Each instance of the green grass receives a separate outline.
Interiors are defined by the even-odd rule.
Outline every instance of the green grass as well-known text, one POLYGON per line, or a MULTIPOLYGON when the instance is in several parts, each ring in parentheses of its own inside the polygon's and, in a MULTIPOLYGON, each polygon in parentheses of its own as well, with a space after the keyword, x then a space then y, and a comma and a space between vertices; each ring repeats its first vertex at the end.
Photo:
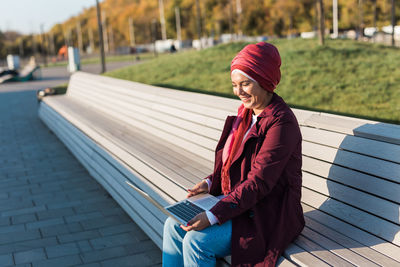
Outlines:
MULTIPOLYGON (((106 56, 106 63, 115 62, 131 61, 135 61, 136 57, 137 56, 133 54, 131 55, 124 55, 106 56)), ((100 57, 98 56, 97 56, 89 58, 81 59, 81 65, 94 64, 100 64, 100 57)), ((67 66, 69 62, 65 61, 58 61, 60 62, 48 63, 47 66, 48 67, 67 66)), ((139 53, 140 60, 146 60, 154 58, 154 54, 152 53, 141 53, 140 55, 139 53)))
MULTIPOLYGON (((400 49, 348 40, 327 40, 326 46, 320 47, 316 40, 306 40, 296 39, 288 40, 280 39, 271 41, 280 51, 282 59, 282 79, 276 90, 291 106, 304 109, 321 111, 400 124, 400 69, 397 64, 400 60, 400 49)), ((200 51, 190 51, 168 55, 149 60, 141 64, 128 67, 106 73, 105 75, 118 78, 171 88, 207 93, 230 97, 234 97, 230 83, 230 62, 237 52, 247 44, 244 43, 235 43, 226 45, 221 45, 200 51)))

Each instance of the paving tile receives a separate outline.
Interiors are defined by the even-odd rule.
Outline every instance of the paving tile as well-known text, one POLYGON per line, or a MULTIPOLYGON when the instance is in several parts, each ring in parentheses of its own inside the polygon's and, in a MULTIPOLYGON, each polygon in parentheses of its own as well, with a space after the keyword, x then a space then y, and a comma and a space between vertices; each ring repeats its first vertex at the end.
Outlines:
POLYGON ((78 265, 76 266, 83 267, 101 267, 100 263, 90 263, 86 264, 78 265))
POLYGON ((38 119, 37 112, 38 105, 35 96, 35 90, 9 94, 0 94, 0 129, 5 129, 0 132, 0 266, 28 267, 45 266, 53 267, 74 266, 99 267, 113 263, 113 267, 123 266, 130 263, 145 265, 160 264, 153 252, 161 253, 137 225, 133 222, 100 184, 96 182, 54 134, 38 119), (25 108, 13 108, 21 105, 25 108), (140 253, 149 253, 146 257, 140 253))
POLYGON ((13 255, 11 254, 6 254, 4 255, 0 255, 0 266, 6 267, 7 266, 14 266, 14 262, 13 255))
POLYGON ((58 243, 56 238, 52 237, 50 238, 36 239, 24 241, 21 241, 17 243, 6 244, 0 246, 0 254, 4 254, 8 253, 24 251, 32 249, 41 248, 45 248, 43 247, 57 245, 58 243))
POLYGON ((137 225, 130 222, 130 223, 114 225, 102 228, 99 229, 99 232, 104 236, 122 233, 137 231, 142 231, 137 225))
POLYGON ((92 247, 88 241, 89 240, 81 240, 83 241, 78 241, 77 243, 80 250, 80 252, 84 252, 93 251, 93 248, 92 247))
POLYGON ((64 222, 63 218, 54 218, 52 219, 42 220, 35 222, 27 223, 26 225, 27 229, 35 229, 44 227, 48 226, 64 224, 64 222))
POLYGON ((0 216, 0 226, 6 226, 11 224, 11 217, 7 217, 1 218, 0 216))
POLYGON ((0 234, 6 233, 10 233, 17 232, 25 231, 25 225, 23 224, 20 224, 16 225, 4 226, 0 227, 0 234))
POLYGON ((131 256, 121 257, 114 259, 103 261, 101 262, 101 266, 104 267, 116 267, 114 266, 123 267, 132 267, 136 266, 140 267, 149 266, 153 266, 161 263, 162 259, 161 251, 157 250, 156 250, 148 252, 132 255, 131 256))
POLYGON ((33 261, 46 259, 46 255, 44 249, 42 248, 38 248, 40 249, 34 249, 20 252, 14 253, 15 262, 16 264, 32 262, 33 261))
POLYGON ((46 208, 43 204, 42 206, 37 206, 28 208, 20 209, 13 210, 9 211, 0 212, 0 213, 2 217, 13 216, 25 214, 29 214, 32 213, 46 210, 46 208))
POLYGON ((57 218, 65 216, 69 216, 75 214, 74 210, 71 208, 63 208, 59 209, 49 210, 38 212, 36 213, 38 217, 39 220, 43 220, 48 219, 57 218))
POLYGON ((142 253, 147 251, 160 250, 158 247, 152 240, 149 239, 145 241, 141 241, 138 246, 138 244, 129 244, 124 246, 127 251, 130 255, 135 254, 142 253))
POLYGON ((41 237, 40 232, 37 230, 28 230, 30 231, 26 231, 16 232, 6 233, 0 234, 0 245, 5 244, 15 243, 21 241, 31 240, 36 239, 40 239, 41 237))
POLYGON ((88 231, 76 232, 76 233, 61 235, 58 236, 58 241, 59 239, 60 243, 66 243, 75 241, 91 239, 95 238, 100 237, 100 233, 96 230, 90 230, 88 231))
POLYGON ((48 209, 57 209, 71 207, 78 206, 83 202, 79 200, 75 200, 77 201, 60 202, 60 203, 47 204, 48 209))
POLYGON ((80 255, 70 255, 66 256, 56 258, 50 259, 49 259, 42 261, 37 261, 32 263, 32 267, 58 267, 75 266, 79 266, 82 262, 79 256, 80 255))
POLYGON ((20 215, 12 216, 11 219, 12 224, 18 224, 32 222, 37 221, 35 214, 22 214, 20 215))
POLYGON ((48 247, 45 248, 48 258, 53 258, 65 256, 70 255, 77 254, 80 252, 78 247, 76 243, 67 243, 69 244, 65 244, 48 247))
POLYGON ((13 267, 32 267, 31 263, 24 263, 26 264, 21 264, 13 265, 13 267))
POLYGON ((92 239, 89 241, 93 248, 96 249, 101 249, 109 247, 114 247, 129 244, 134 244, 139 242, 134 236, 132 233, 122 233, 124 234, 120 234, 109 236, 92 239))
POLYGON ((78 232, 83 231, 83 227, 78 223, 74 223, 70 224, 64 224, 49 226, 40 228, 40 231, 44 237, 46 237, 60 235, 78 232))
POLYGON ((126 249, 122 246, 118 247, 116 247, 99 250, 88 252, 83 253, 82 252, 81 257, 84 263, 88 263, 101 261, 103 260, 126 256, 128 255, 126 249))
POLYGON ((70 216, 65 216, 65 219, 67 223, 69 223, 85 221, 92 219, 94 219, 98 218, 103 217, 103 214, 100 212, 97 211, 88 213, 74 215, 70 216))

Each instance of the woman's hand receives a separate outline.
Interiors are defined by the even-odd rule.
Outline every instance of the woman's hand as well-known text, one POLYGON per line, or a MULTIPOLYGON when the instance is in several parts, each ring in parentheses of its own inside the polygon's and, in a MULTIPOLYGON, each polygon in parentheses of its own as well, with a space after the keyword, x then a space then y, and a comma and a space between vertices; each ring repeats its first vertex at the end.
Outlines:
POLYGON ((188 193, 189 192, 186 197, 188 198, 202 193, 208 193, 208 185, 206 180, 202 180, 201 182, 197 184, 193 187, 190 189, 188 189, 188 193))
POLYGON ((188 222, 187 226, 181 225, 181 228, 186 231, 189 231, 194 230, 199 231, 204 229, 211 225, 207 217, 206 212, 203 212, 197 215, 188 222))

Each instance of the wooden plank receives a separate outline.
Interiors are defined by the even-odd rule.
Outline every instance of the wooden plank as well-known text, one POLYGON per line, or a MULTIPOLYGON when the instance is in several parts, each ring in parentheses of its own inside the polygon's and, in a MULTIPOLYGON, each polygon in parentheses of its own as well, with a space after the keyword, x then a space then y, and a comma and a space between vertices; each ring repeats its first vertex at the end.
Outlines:
POLYGON ((301 235, 294 241, 295 244, 314 255, 327 263, 332 266, 354 266, 351 263, 337 256, 329 251, 326 250, 317 244, 308 239, 301 235))
POLYGON ((100 146, 107 150, 112 154, 120 156, 118 157, 125 160, 123 161, 129 165, 134 166, 135 170, 144 177, 149 178, 148 182, 152 182, 156 187, 161 188, 168 189, 168 194, 176 200, 185 198, 186 194, 185 190, 167 177, 163 176, 156 171, 150 168, 139 159, 135 158, 132 154, 117 146, 106 138, 87 126, 82 124, 81 122, 63 111, 59 111, 61 115, 69 121, 76 127, 85 133, 100 146))
MULTIPOLYGON (((400 263, 362 244, 338 232, 333 229, 322 224, 315 220, 305 215, 306 226, 315 231, 330 239, 344 247, 349 249, 369 260, 374 262, 379 265, 384 266, 395 266, 400 264, 400 263)), ((310 206, 310 210, 312 209, 310 206)))
POLYGON ((121 88, 126 88, 132 91, 137 91, 141 93, 157 94, 157 95, 169 98, 173 97, 178 100, 188 101, 188 99, 192 102, 197 104, 208 105, 212 107, 218 105, 222 109, 235 112, 237 108, 240 104, 239 100, 216 96, 207 94, 191 92, 154 86, 141 83, 123 80, 104 76, 96 75, 85 73, 77 73, 71 76, 75 79, 74 75, 79 77, 80 81, 87 81, 101 85, 105 84, 109 86, 117 86, 121 88))
MULTIPOLYGON (((137 216, 142 217, 144 222, 152 221, 151 226, 144 227, 144 225, 141 225, 142 228, 153 228, 152 232, 155 232, 162 236, 163 223, 166 218, 164 214, 146 200, 141 197, 140 195, 135 192, 129 192, 127 187, 121 187, 118 183, 114 183, 114 179, 119 177, 120 173, 118 172, 109 173, 110 169, 109 163, 103 160, 102 161, 96 160, 94 156, 90 157, 89 155, 84 156, 85 153, 83 148, 86 146, 85 142, 78 141, 79 137, 73 137, 73 130, 64 128, 60 123, 56 129, 57 134, 61 137, 75 155, 80 159, 86 157, 85 164, 91 173, 96 170, 97 174, 97 179, 117 201, 122 207, 125 203, 129 203, 130 209, 135 210, 137 216), (155 220, 150 218, 160 218, 161 222, 158 226, 155 220), (145 203, 146 209, 136 203, 145 203), (155 211, 158 214, 150 214, 151 210, 155 211), (136 194, 136 198, 132 198, 129 194, 134 195, 136 194), (108 171, 103 167, 109 166, 108 171), (67 137, 70 136, 70 139, 67 137)), ((123 184, 127 177, 122 177, 123 184)), ((88 138, 86 141, 90 141, 88 138)))
POLYGON ((353 135, 353 130, 365 124, 367 122, 365 121, 348 117, 340 116, 329 116, 328 114, 321 113, 317 114, 312 114, 308 119, 304 121, 304 125, 311 126, 316 128, 328 130, 341 133, 353 135))
MULTIPOLYGON (((302 202, 306 204, 344 221, 363 230, 373 234, 383 239, 396 245, 400 246, 400 226, 385 220, 379 218, 375 216, 352 207, 336 200, 327 197, 304 187, 302 189, 302 202)), ((399 248, 397 246, 397 251, 400 252, 399 248)))
POLYGON ((338 165, 349 168, 380 177, 390 180, 397 183, 400 183, 400 165, 393 162, 390 162, 350 152, 336 149, 305 141, 303 141, 302 146, 302 151, 303 155, 322 160, 338 165))
MULTIPOLYGON (((139 132, 136 132, 135 137, 130 130, 127 134, 119 132, 117 128, 121 128, 121 124, 92 113, 90 110, 81 109, 80 107, 71 103, 67 103, 70 110, 75 114, 74 116, 82 120, 83 124, 91 125, 92 128, 95 128, 105 136, 111 140, 120 144, 121 147, 130 148, 129 151, 136 154, 141 153, 138 156, 144 160, 143 156, 147 158, 147 162, 154 162, 165 170, 163 166, 154 161, 155 157, 160 161, 166 161, 159 155, 160 149, 164 146, 161 143, 157 144, 151 144, 149 143, 141 148, 138 146, 142 146, 143 137, 139 136, 139 132), (97 128, 95 124, 102 119, 104 120, 99 127, 97 128), (78 114, 85 114, 84 118, 78 114), (147 153, 151 158, 147 156, 142 153, 147 153), (101 125, 107 125, 107 127, 102 127, 101 125), (156 153, 152 152, 152 148, 156 153)), ((175 181, 182 181, 185 188, 190 187, 199 180, 198 178, 203 178, 207 176, 205 172, 201 172, 201 176, 197 178, 192 174, 184 170, 187 168, 192 171, 200 172, 186 164, 198 165, 193 161, 186 158, 184 163, 183 159, 181 165, 176 165, 180 162, 175 156, 171 156, 167 157, 174 159, 167 162, 171 171, 178 173, 175 169, 179 169, 183 178, 176 177, 175 181), (190 181, 189 185, 181 179, 190 181)), ((169 175, 168 176, 174 177, 177 175, 169 175)))
POLYGON ((199 155, 206 159, 210 159, 214 157, 214 153, 213 150, 216 146, 216 141, 210 141, 208 144, 208 148, 193 141, 197 139, 198 142, 200 138, 203 142, 204 139, 194 134, 184 130, 175 128, 168 125, 159 121, 151 120, 138 120, 141 118, 134 118, 114 111, 108 107, 102 104, 102 108, 97 108, 106 112, 106 114, 113 116, 117 119, 126 123, 132 126, 137 127, 147 132, 151 133, 157 137, 165 140, 190 151, 195 152, 199 155))
POLYGON ((395 144, 400 145, 400 126, 398 125, 389 124, 385 123, 375 123, 373 124, 369 123, 361 126, 355 129, 354 130, 354 134, 358 136, 372 139, 384 141, 386 142, 395 144))
POLYGON ((303 125, 305 125, 305 121, 311 117, 311 116, 315 114, 319 114, 319 112, 304 110, 295 108, 291 108, 296 117, 298 122, 300 126, 303 125))
POLYGON ((399 215, 400 205, 368 194, 332 181, 304 172, 303 175, 303 186, 324 195, 355 207, 386 219, 396 224, 399 224, 399 215))
POLYGON ((298 266, 287 259, 281 256, 278 260, 276 264, 276 266, 283 267, 294 267, 298 266))
MULTIPOLYGON (((158 89, 158 93, 148 94, 149 90, 127 90, 127 88, 108 83, 109 84, 101 83, 97 83, 94 81, 81 81, 85 88, 104 88, 104 92, 111 89, 112 91, 127 95, 131 95, 135 97, 144 100, 152 100, 156 101, 160 104, 175 106, 187 111, 191 111, 195 110, 197 113, 209 116, 210 117, 218 119, 224 119, 227 115, 233 113, 228 111, 222 110, 218 108, 218 105, 210 106, 204 105, 204 103, 195 103, 198 101, 190 101, 196 99, 192 94, 188 94, 187 99, 179 100, 172 98, 174 96, 175 90, 171 90, 171 95, 167 98, 157 96, 165 90, 165 88, 151 88, 153 91, 158 89)), ((74 92, 77 93, 78 91, 74 92)))
MULTIPOLYGON (((90 103, 96 103, 100 106, 105 105, 109 108, 114 110, 114 111, 133 116, 139 116, 143 118, 143 120, 156 120, 182 128, 206 137, 216 140, 219 138, 221 131, 216 129, 199 124, 198 121, 183 119, 176 115, 182 113, 177 110, 175 114, 164 113, 156 109, 161 106, 160 104, 129 97, 122 95, 114 95, 107 92, 95 92, 98 90, 92 90, 84 94, 85 97, 89 97, 90 103)), ((201 116, 199 114, 193 113, 199 117, 201 116)), ((204 120, 208 118, 203 116, 204 120)))
MULTIPOLYGON (((68 97, 62 96, 56 96, 49 98, 45 98, 44 102, 50 104, 56 109, 63 108, 66 110, 77 111, 79 110, 80 114, 97 113, 86 106, 80 102, 74 101, 68 97)), ((207 159, 202 158, 197 156, 193 153, 186 150, 182 150, 179 146, 176 146, 169 142, 162 142, 163 147, 164 146, 168 148, 168 151, 182 155, 187 162, 187 158, 193 158, 195 162, 201 165, 200 169, 206 168, 207 169, 212 169, 214 164, 213 163, 214 157, 207 159)), ((127 126, 125 122, 123 127, 127 129, 126 134, 129 135, 133 130, 135 133, 140 132, 144 132, 139 129, 132 126, 132 127, 127 126)), ((160 139, 152 137, 152 142, 154 143, 161 144, 156 142, 160 139)))
POLYGON ((316 266, 320 267, 329 266, 331 266, 317 257, 306 251, 305 250, 294 243, 293 243, 288 246, 284 253, 285 258, 287 258, 291 261, 301 266, 316 266))
POLYGON ((396 183, 382 179, 346 168, 326 162, 313 158, 303 156, 302 170, 306 172, 314 174, 353 187, 366 192, 394 202, 400 204, 400 185, 396 183))
POLYGON ((356 266, 380 266, 370 261, 356 253, 346 248, 340 244, 329 239, 325 237, 321 234, 315 231, 314 231, 307 227, 305 227, 301 234, 309 240, 310 240, 322 248, 323 250, 327 250, 356 266))
POLYGON ((141 99, 126 93, 126 90, 121 90, 120 94, 114 92, 108 88, 100 88, 91 84, 87 84, 84 92, 83 90, 76 92, 76 96, 83 98, 85 98, 85 101, 91 102, 91 100, 102 99, 106 96, 106 102, 113 101, 116 99, 120 100, 131 107, 143 107, 146 111, 141 113, 147 114, 147 110, 151 110, 158 113, 155 115, 168 114, 189 121, 193 122, 197 124, 206 126, 218 130, 223 127, 224 120, 212 118, 203 114, 198 113, 198 111, 193 109, 188 111, 184 110, 178 106, 178 107, 167 105, 160 104, 159 102, 156 102, 157 96, 154 96, 148 99, 141 99))
POLYGON ((400 164, 400 146, 388 143, 355 136, 338 133, 314 128, 301 126, 301 132, 304 140, 315 143, 345 150, 362 154, 389 161, 392 161, 400 164))
MULTIPOLYGON (((334 230, 339 233, 352 239, 362 244, 366 247, 368 247, 388 257, 390 259, 384 259, 376 257, 376 253, 375 255, 371 253, 371 259, 375 259, 373 261, 384 260, 391 264, 386 266, 400 266, 398 265, 390 265, 400 261, 400 251, 399 247, 395 245, 365 231, 361 229, 332 216, 313 207, 304 203, 302 205, 305 216, 310 218, 334 230)), ((358 251, 359 246, 350 244, 351 248, 358 251)))

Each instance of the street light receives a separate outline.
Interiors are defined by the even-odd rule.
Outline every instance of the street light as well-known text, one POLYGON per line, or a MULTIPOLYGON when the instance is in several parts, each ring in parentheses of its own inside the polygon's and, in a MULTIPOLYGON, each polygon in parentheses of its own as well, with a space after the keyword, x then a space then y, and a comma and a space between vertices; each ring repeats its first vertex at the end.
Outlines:
POLYGON ((102 69, 101 73, 103 73, 106 71, 105 58, 104 51, 103 32, 101 20, 101 16, 100 7, 98 0, 96 0, 97 17, 98 25, 99 38, 100 46, 100 53, 101 57, 102 69))

